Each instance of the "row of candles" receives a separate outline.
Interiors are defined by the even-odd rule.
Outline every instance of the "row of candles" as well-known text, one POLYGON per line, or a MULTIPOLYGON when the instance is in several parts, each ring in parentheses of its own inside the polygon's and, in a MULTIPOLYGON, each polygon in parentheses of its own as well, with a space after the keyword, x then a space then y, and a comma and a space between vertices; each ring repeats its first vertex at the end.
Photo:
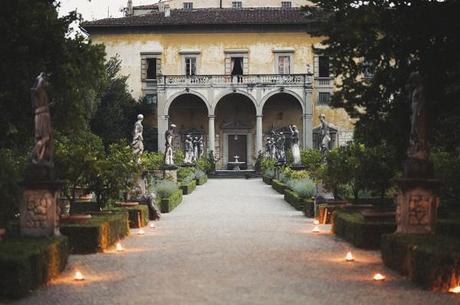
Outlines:
MULTIPOLYGON (((74 281, 84 281, 85 279, 84 274, 83 276, 82 272, 77 270, 74 275, 74 281)), ((117 242, 115 248, 116 252, 124 252, 125 249, 120 242, 117 242)), ((143 229, 139 229, 136 234, 142 236, 145 235, 145 231, 143 229)), ((152 222, 150 225, 150 228, 154 229, 155 227, 155 226, 152 222)))
MULTIPOLYGON (((385 280, 385 276, 380 273, 377 273, 373 275, 373 280, 376 281, 383 281, 385 280)), ((318 220, 314 220, 313 225, 314 223, 314 227, 312 230, 313 233, 320 233, 319 222, 318 220)), ((351 251, 348 251, 345 257, 345 261, 348 262, 354 262, 354 258, 351 251)), ((457 286, 452 288, 451 287, 448 291, 456 294, 460 293, 460 285, 457 286)))

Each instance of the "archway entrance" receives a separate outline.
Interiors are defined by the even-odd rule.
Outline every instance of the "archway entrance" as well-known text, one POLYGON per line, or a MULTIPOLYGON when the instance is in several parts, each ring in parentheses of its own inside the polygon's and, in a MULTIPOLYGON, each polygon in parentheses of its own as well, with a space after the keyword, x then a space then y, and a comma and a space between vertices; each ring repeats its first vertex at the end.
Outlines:
MULTIPOLYGON (((300 133, 298 134, 303 135, 303 110, 300 101, 292 95, 287 93, 277 93, 269 98, 265 103, 263 107, 263 140, 269 135, 272 130, 280 131, 286 133, 287 140, 286 143, 288 149, 290 144, 289 125, 296 125, 300 133)), ((303 140, 303 136, 298 140, 301 147, 304 147, 303 140)))
POLYGON ((176 136, 174 140, 174 147, 183 151, 184 147, 185 136, 189 134, 195 137, 203 137, 203 142, 205 145, 205 152, 207 148, 208 138, 208 110, 204 101, 196 95, 190 94, 184 94, 175 98, 169 107, 168 111, 169 119, 169 124, 173 123, 177 125, 176 132, 176 136))
POLYGON ((235 156, 241 162, 245 162, 239 167, 242 169, 248 169, 253 167, 256 158, 255 145, 255 133, 256 109, 251 99, 244 95, 236 93, 232 93, 223 97, 218 103, 215 110, 216 120, 216 153, 219 158, 217 165, 217 169, 232 169, 233 167, 229 162, 235 161, 235 156))

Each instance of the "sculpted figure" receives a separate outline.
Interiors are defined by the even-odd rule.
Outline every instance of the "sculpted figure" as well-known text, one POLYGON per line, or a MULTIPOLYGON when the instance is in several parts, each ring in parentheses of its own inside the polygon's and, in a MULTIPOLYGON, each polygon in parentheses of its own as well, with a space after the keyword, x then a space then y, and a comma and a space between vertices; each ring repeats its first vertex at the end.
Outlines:
POLYGON ((285 163, 286 161, 285 151, 284 147, 285 141, 285 137, 283 133, 281 131, 280 133, 276 135, 275 145, 276 147, 276 159, 281 163, 285 163))
POLYGON ((323 157, 326 156, 329 151, 329 144, 331 140, 329 128, 329 126, 325 119, 325 115, 324 114, 320 114, 320 119, 321 125, 320 123, 320 128, 321 134, 320 132, 321 139, 320 150, 323 157))
POLYGON ((427 139, 427 123, 426 102, 424 88, 422 78, 419 72, 413 72, 410 76, 408 86, 410 90, 411 108, 412 112, 411 117, 411 126, 409 144, 407 153, 409 158, 424 160, 428 160, 429 151, 429 147, 427 139))
POLYGON ((199 157, 199 139, 196 135, 193 139, 193 161, 196 161, 199 157))
POLYGON ((197 157, 201 158, 203 156, 204 152, 204 144, 203 137, 202 135, 199 139, 198 144, 199 148, 198 146, 199 150, 199 156, 197 157))
POLYGON ((296 126, 297 125, 290 125, 289 128, 291 132, 291 150, 293 157, 293 164, 295 165, 299 165, 301 164, 301 160, 299 144, 299 131, 296 126))
POLYGON ((52 161, 53 154, 51 121, 49 109, 48 96, 45 87, 45 77, 43 72, 38 75, 34 84, 31 90, 32 105, 34 110, 34 131, 35 145, 32 152, 32 163, 37 164, 41 163, 48 164, 52 161))
POLYGON ((144 117, 141 113, 137 116, 137 120, 134 126, 133 135, 133 140, 131 144, 132 150, 133 148, 133 153, 136 157, 138 162, 140 161, 140 157, 142 154, 144 150, 143 139, 143 128, 142 121, 144 117))
POLYGON ((172 146, 174 134, 174 129, 176 126, 175 124, 171 124, 169 129, 165 132, 165 161, 165 165, 174 165, 173 156, 173 150, 172 146))
POLYGON ((185 150, 185 154, 184 163, 191 164, 193 161, 193 142, 192 137, 191 135, 187 135, 185 139, 185 144, 184 142, 185 150))

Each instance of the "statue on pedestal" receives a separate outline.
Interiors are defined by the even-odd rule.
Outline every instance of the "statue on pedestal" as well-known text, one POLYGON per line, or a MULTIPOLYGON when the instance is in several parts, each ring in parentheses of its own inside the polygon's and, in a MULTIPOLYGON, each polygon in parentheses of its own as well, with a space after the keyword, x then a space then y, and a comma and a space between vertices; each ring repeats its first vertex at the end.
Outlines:
POLYGON ((176 126, 175 124, 171 124, 169 129, 165 132, 165 161, 165 165, 174 165, 173 154, 173 149, 172 145, 174 136, 174 129, 176 126))
POLYGON ((291 150, 293 158, 293 165, 299 165, 301 164, 301 160, 299 144, 299 131, 296 126, 297 125, 289 125, 289 128, 291 132, 291 150))
POLYGON ((133 140, 131 144, 132 149, 138 163, 140 162, 140 157, 142 154, 144 150, 143 139, 143 128, 142 121, 144 117, 141 113, 137 116, 137 120, 134 127, 133 134, 133 140))
POLYGON ((203 156, 204 152, 204 143, 203 136, 200 136, 199 141, 198 139, 198 144, 199 154, 198 158, 201 158, 203 156))
POLYGON ((329 128, 329 126, 325 118, 325 114, 320 114, 320 135, 321 139, 320 150, 323 157, 324 158, 326 157, 329 152, 329 143, 331 142, 331 138, 329 128))
POLYGON ((196 135, 193 139, 193 161, 197 161, 197 160, 199 157, 199 139, 196 135))
POLYGON ((275 131, 275 138, 276 158, 279 163, 286 163, 286 157, 284 145, 285 145, 285 137, 283 133, 284 132, 279 132, 277 135, 275 131))

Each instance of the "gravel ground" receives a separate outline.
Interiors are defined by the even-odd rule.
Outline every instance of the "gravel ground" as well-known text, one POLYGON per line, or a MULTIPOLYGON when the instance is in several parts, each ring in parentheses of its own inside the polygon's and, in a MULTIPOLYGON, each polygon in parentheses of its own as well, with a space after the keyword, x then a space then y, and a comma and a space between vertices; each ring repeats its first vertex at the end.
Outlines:
POLYGON ((67 269, 61 277, 14 304, 46 305, 51 304, 74 305, 118 304, 203 305, 286 304, 295 305, 348 304, 379 305, 384 304, 425 305, 460 304, 460 297, 451 294, 425 291, 419 289, 407 280, 383 266, 378 252, 350 249, 350 245, 335 239, 329 232, 331 226, 321 226, 321 234, 312 234, 312 221, 285 203, 281 196, 259 180, 218 179, 201 186, 191 195, 184 197, 184 202, 170 214, 165 214, 154 230, 146 227, 144 236, 133 234, 122 243, 127 250, 122 253, 108 252, 103 254, 71 256, 67 269), (85 281, 78 283, 72 281, 72 275, 76 269, 81 270, 86 277, 85 281), (370 279, 374 272, 384 273, 387 277, 386 282, 375 283, 370 279), (352 250, 357 262, 347 263, 342 260, 348 250, 352 250))

